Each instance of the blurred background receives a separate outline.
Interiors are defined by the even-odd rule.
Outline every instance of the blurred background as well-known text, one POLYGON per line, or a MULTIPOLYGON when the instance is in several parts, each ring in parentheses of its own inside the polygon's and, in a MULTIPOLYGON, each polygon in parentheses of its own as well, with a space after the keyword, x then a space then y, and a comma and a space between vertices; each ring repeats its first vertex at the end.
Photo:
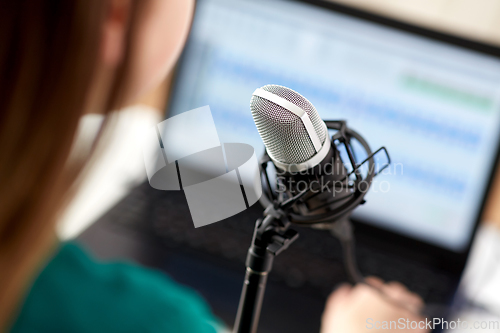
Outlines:
MULTIPOLYGON (((123 110, 113 136, 109 137, 92 170, 86 174, 78 194, 61 219, 58 231, 62 240, 77 238, 98 258, 131 260, 164 271, 178 281, 195 288, 209 301, 215 313, 232 326, 243 281, 245 255, 251 240, 254 222, 263 212, 259 204, 227 220, 194 230, 183 193, 155 191, 147 184, 141 147, 141 138, 147 130, 165 118, 209 104, 222 142, 248 142, 262 155, 263 147, 247 105, 254 89, 270 83, 287 86, 309 98, 323 119, 344 119, 367 139, 372 147, 387 146, 393 160, 393 168, 379 180, 390 182, 391 191, 368 194, 367 203, 354 216, 375 227, 437 247, 444 253, 460 253, 466 249, 488 185, 492 184, 466 272, 461 281, 461 315, 476 318, 496 318, 500 313, 500 275, 500 179, 492 182, 488 176, 495 161, 500 131, 500 61, 493 57, 357 19, 316 6, 294 1, 256 1, 200 0, 189 42, 176 71, 160 86, 135 104, 123 110)), ((346 280, 340 246, 335 239, 323 231, 302 229, 300 240, 276 259, 264 305, 260 332, 317 332, 325 297, 337 284, 346 280)), ((500 46, 500 2, 496 0, 350 0, 337 3, 470 40, 495 46, 500 46)), ((370 238, 362 235, 357 253, 362 273, 378 275, 385 279, 402 281, 432 304, 438 304, 449 297, 456 278, 445 268, 421 265, 421 259, 409 264, 405 256, 393 257, 382 251, 374 253, 370 238)), ((82 121, 77 150, 92 138, 102 119, 97 115, 88 115, 82 121)), ((425 247, 431 256, 434 247, 425 247)))

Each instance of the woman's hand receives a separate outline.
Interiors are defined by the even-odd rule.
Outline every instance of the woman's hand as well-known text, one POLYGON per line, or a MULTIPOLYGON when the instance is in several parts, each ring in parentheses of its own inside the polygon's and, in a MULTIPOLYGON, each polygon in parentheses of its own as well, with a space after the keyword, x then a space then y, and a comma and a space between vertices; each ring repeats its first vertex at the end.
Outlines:
POLYGON ((380 329, 384 328, 383 332, 430 332, 425 326, 425 319, 416 314, 422 310, 424 304, 421 298, 398 282, 385 283, 378 278, 368 278, 366 282, 372 285, 359 284, 353 287, 349 285, 344 285, 340 287, 329 296, 323 316, 321 333, 348 333, 371 332, 375 329, 380 329), (384 296, 376 288, 382 289, 384 296), (399 303, 405 307, 395 305, 399 303))

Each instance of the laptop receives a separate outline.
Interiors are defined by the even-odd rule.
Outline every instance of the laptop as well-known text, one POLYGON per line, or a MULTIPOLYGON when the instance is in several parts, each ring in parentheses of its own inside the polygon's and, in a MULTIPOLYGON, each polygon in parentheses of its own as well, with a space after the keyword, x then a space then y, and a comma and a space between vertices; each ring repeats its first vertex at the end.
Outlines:
MULTIPOLYGON (((359 265, 362 273, 400 281, 419 294, 430 304, 447 307, 453 299, 479 222, 498 159, 500 136, 500 48, 432 31, 333 3, 321 1, 247 0, 199 0, 190 37, 176 72, 167 113, 169 117, 206 105, 210 106, 221 142, 243 142, 253 146, 258 156, 263 155, 264 147, 249 110, 249 101, 255 89, 267 84, 283 85, 300 93, 312 103, 324 120, 346 120, 349 126, 364 136, 373 150, 384 145, 390 153, 392 165, 377 176, 365 202, 353 213, 359 265)), ((232 325, 243 280, 245 252, 250 244, 254 221, 262 215, 262 207, 257 203, 248 210, 222 222, 194 229, 184 197, 179 193, 156 191, 144 183, 102 220, 129 226, 147 225, 146 231, 161 241, 169 255, 157 265, 181 282, 194 287, 213 304, 214 312, 232 325)), ((339 283, 346 280, 339 243, 326 231, 299 228, 300 239, 276 258, 261 317, 261 332, 283 331, 294 332, 317 331, 325 296, 339 283)))

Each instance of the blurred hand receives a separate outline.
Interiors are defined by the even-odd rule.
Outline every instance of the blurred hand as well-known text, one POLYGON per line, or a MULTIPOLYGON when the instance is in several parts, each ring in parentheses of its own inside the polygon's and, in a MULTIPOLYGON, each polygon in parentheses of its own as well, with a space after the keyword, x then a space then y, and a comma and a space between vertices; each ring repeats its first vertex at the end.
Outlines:
POLYGON ((346 333, 373 332, 383 328, 382 332, 411 332, 415 333, 430 332, 425 326, 425 319, 417 315, 423 307, 424 303, 418 295, 409 291, 405 286, 397 282, 392 282, 384 284, 382 280, 372 277, 367 279, 367 283, 382 290, 386 296, 382 295, 379 291, 372 287, 364 284, 359 284, 353 287, 347 284, 340 287, 329 296, 322 319, 321 333, 346 333), (404 307, 395 305, 404 303, 404 307))

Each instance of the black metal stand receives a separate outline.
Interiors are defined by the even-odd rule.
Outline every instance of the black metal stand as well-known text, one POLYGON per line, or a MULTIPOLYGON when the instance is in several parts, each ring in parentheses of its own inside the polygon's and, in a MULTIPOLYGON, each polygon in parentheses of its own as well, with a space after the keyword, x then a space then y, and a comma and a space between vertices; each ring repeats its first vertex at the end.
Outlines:
POLYGON ((283 251, 294 241, 298 238, 298 233, 294 230, 288 228, 290 223, 283 220, 283 215, 270 206, 266 211, 266 218, 257 220, 252 241, 252 245, 249 249, 246 261, 246 274, 234 328, 234 333, 255 333, 257 330, 268 274, 271 271, 274 257, 283 251))
POLYGON ((324 121, 328 128, 337 131, 331 138, 331 156, 327 157, 335 160, 344 172, 337 171, 337 176, 328 192, 339 189, 337 185, 344 189, 347 193, 340 197, 324 198, 319 197, 323 191, 310 192, 306 189, 295 195, 300 189, 286 189, 288 199, 284 199, 283 193, 274 195, 267 171, 267 167, 271 160, 266 152, 261 161, 261 176, 267 186, 268 191, 264 190, 260 202, 267 207, 264 213, 264 219, 257 220, 254 231, 252 243, 249 249, 246 261, 246 274, 233 332, 238 333, 256 333, 262 305, 268 275, 272 268, 274 257, 283 251, 294 241, 298 238, 298 233, 294 230, 288 229, 291 223, 305 225, 332 224, 331 232, 341 240, 344 249, 347 271, 353 282, 359 282, 364 279, 358 272, 353 251, 353 237, 350 224, 347 219, 352 210, 364 202, 364 196, 368 190, 374 177, 388 166, 390 162, 390 158, 384 146, 373 153, 365 139, 347 126, 345 121, 324 121), (367 157, 362 162, 357 163, 351 145, 351 138, 356 140, 364 147, 367 157), (343 145, 348 153, 351 170, 348 174, 344 166, 337 149, 337 145, 343 145), (374 155, 382 151, 386 153, 388 163, 375 172, 374 155), (364 178, 360 169, 367 162, 368 169, 364 178), (300 200, 301 209, 291 210, 292 206, 300 200), (351 174, 356 178, 349 181, 351 174))

